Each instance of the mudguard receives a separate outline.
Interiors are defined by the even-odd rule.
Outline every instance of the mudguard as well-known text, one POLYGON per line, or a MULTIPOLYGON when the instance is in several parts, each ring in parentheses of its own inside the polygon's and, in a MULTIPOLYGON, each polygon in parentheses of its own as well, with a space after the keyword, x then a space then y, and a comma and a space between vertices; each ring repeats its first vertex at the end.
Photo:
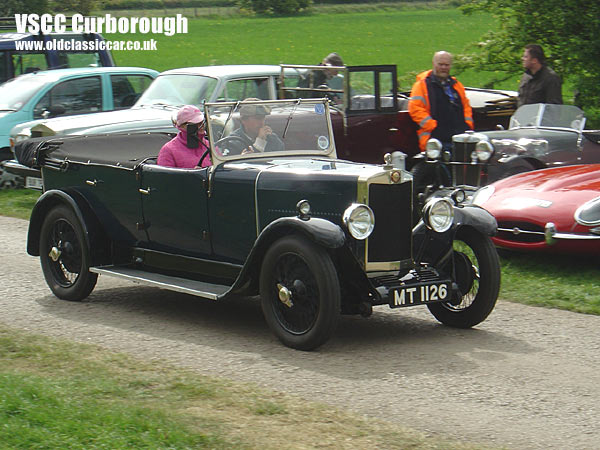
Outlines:
POLYGON ((463 205, 454 207, 454 219, 452 227, 447 231, 443 233, 437 233, 428 229, 421 220, 413 229, 413 241, 414 257, 416 262, 426 261, 435 265, 446 258, 451 251, 454 238, 458 229, 462 227, 470 227, 476 234, 477 232, 489 236, 495 236, 497 229, 497 223, 495 218, 486 210, 476 205, 463 205))
POLYGON ((231 289, 232 292, 257 292, 257 282, 263 256, 268 248, 274 241, 283 236, 295 233, 301 234, 318 245, 333 250, 341 248, 346 243, 346 236, 341 227, 327 220, 319 218, 300 219, 299 217, 283 217, 272 222, 262 230, 247 258, 243 268, 231 289), (251 286, 246 284, 251 281, 251 286))
POLYGON ((39 256, 39 248, 41 228, 47 212, 53 207, 60 204, 64 204, 71 208, 79 220, 83 230, 86 244, 90 250, 93 264, 98 263, 100 259, 105 256, 103 245, 98 245, 104 238, 97 218, 83 197, 75 190, 49 190, 40 196, 33 208, 29 225, 27 243, 27 253, 33 256, 39 256))

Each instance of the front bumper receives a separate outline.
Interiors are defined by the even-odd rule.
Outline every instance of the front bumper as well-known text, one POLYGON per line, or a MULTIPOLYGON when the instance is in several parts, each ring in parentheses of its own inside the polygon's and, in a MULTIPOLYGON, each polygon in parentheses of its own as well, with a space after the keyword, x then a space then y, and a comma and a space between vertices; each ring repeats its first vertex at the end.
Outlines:
POLYGON ((8 160, 3 163, 5 169, 10 173, 21 176, 25 177, 29 176, 32 177, 41 178, 41 170, 32 168, 22 165, 18 161, 14 160, 8 160))

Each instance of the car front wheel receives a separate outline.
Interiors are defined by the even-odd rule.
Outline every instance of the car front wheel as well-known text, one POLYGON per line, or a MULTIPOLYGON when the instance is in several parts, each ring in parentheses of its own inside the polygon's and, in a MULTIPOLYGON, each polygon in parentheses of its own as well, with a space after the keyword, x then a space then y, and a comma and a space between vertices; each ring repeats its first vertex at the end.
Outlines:
POLYGON ((85 238, 83 228, 74 212, 66 206, 59 206, 52 209, 47 215, 42 225, 40 239, 40 259, 44 276, 49 287, 58 298, 71 301, 80 301, 87 297, 95 286, 97 279, 97 274, 89 272, 90 262, 90 257, 85 238))
POLYGON ((286 346, 301 350, 312 350, 326 342, 335 330, 340 316, 340 287, 335 267, 328 253, 321 247, 304 238, 292 235, 281 238, 272 245, 266 253, 262 265, 260 277, 260 290, 262 310, 269 327, 286 346))
POLYGON ((500 284, 500 267, 497 253, 490 238, 472 229, 466 228, 460 228, 455 236, 453 256, 455 280, 460 290, 460 296, 449 302, 428 305, 430 312, 441 322, 446 325, 461 328, 468 328, 476 325, 486 319, 493 309, 498 296, 500 284))

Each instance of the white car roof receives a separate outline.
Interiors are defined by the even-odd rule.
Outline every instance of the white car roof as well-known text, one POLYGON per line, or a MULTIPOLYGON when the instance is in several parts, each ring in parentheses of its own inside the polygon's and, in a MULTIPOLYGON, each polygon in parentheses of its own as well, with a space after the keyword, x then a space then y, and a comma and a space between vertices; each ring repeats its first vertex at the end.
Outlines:
MULTIPOLYGON (((217 66, 208 66, 181 68, 169 70, 161 73, 161 75, 181 74, 200 75, 211 77, 227 78, 244 76, 279 75, 281 71, 280 66, 276 65, 219 65, 217 66)), ((286 72, 290 70, 295 71, 294 69, 288 69, 286 72)))

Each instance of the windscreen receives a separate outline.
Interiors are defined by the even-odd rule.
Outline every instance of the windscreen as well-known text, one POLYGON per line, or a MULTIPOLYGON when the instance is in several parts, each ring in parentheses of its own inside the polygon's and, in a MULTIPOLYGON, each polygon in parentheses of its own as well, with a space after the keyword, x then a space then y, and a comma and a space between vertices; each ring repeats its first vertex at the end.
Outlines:
POLYGON ((194 105, 202 108, 202 104, 210 98, 217 84, 217 80, 213 78, 197 75, 165 75, 157 77, 136 103, 134 107, 159 106, 168 106, 179 107, 185 105, 194 105))
POLYGON ((15 111, 19 110, 28 102, 30 98, 46 84, 47 80, 41 77, 30 76, 20 77, 8 81, 0 85, 0 111, 15 111))
POLYGON ((511 118, 510 128, 533 127, 556 128, 570 128, 579 131, 583 130, 585 123, 585 117, 583 111, 577 107, 572 105, 542 104, 529 104, 520 107, 511 118))
POLYGON ((328 108, 324 100, 292 100, 266 102, 246 101, 231 103, 208 104, 206 108, 209 125, 209 130, 213 152, 217 159, 224 160, 232 158, 262 156, 275 153, 282 155, 293 154, 329 154, 335 151, 330 125, 328 108))

